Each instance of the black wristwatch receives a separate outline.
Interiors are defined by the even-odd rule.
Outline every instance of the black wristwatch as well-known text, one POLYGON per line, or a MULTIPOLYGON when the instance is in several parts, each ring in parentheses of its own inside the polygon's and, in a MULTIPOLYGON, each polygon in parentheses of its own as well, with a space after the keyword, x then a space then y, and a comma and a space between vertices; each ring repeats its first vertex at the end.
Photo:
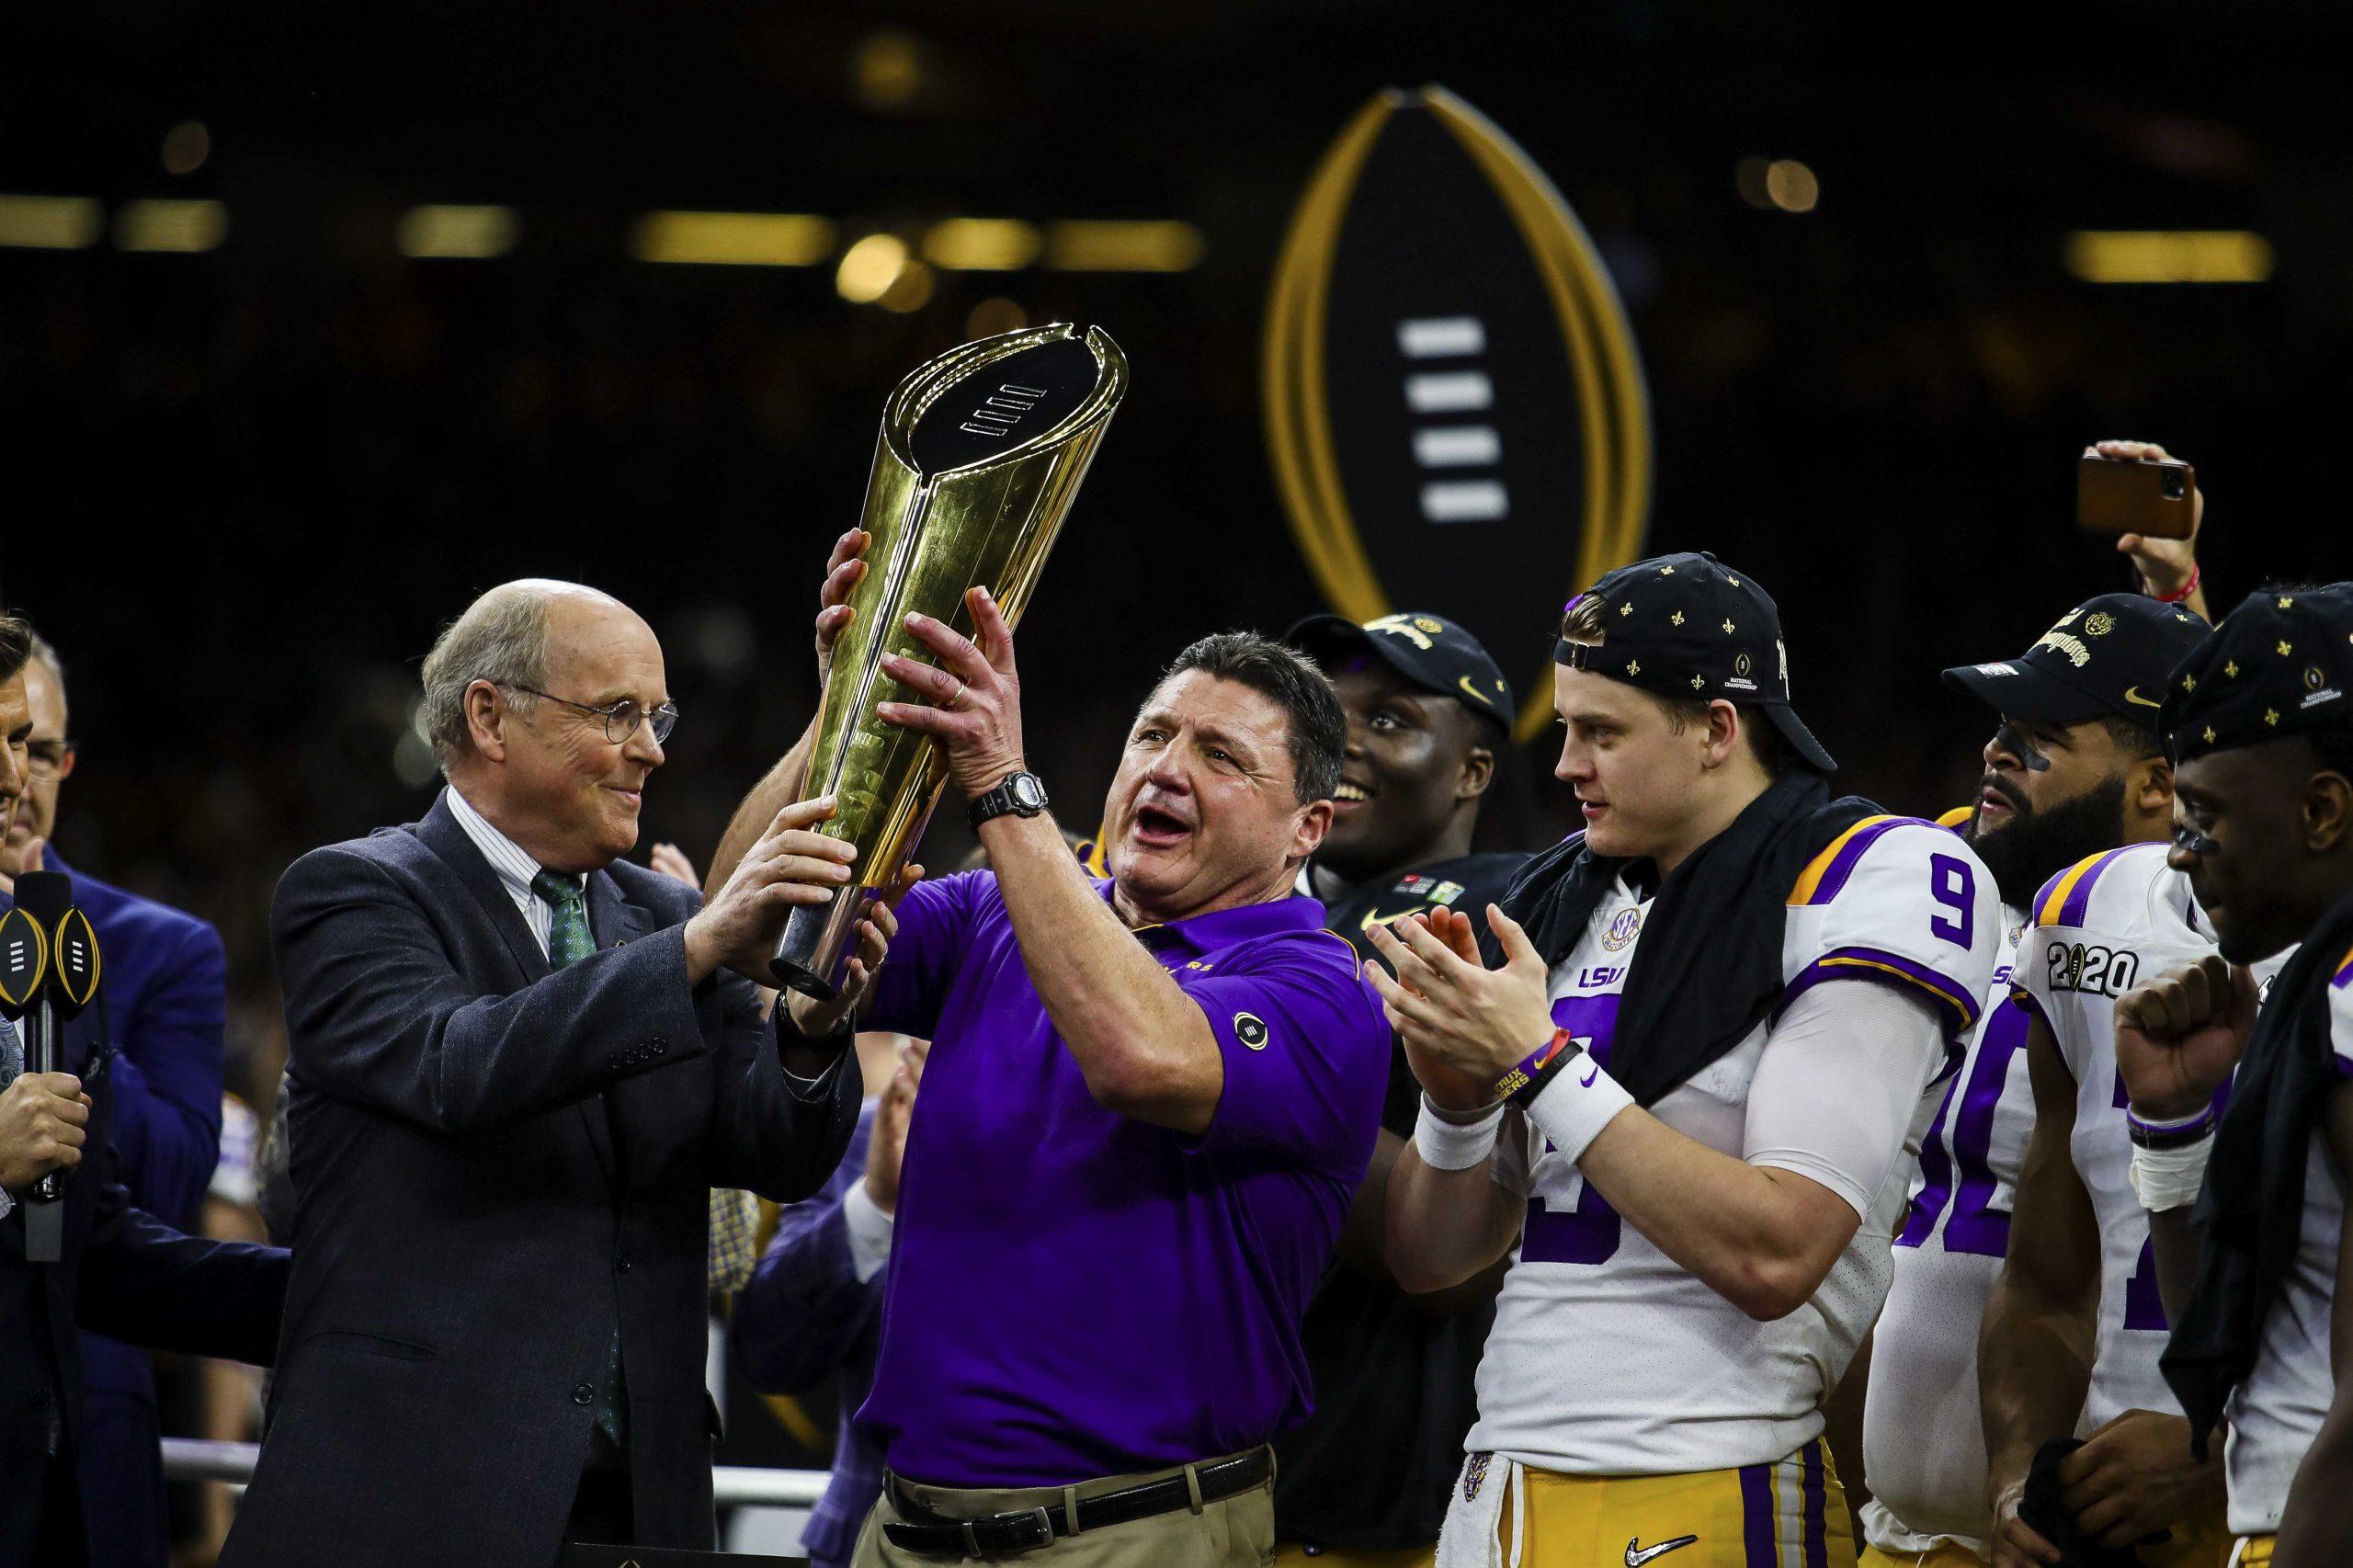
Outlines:
POLYGON ((989 790, 972 801, 969 810, 969 820, 975 830, 992 818, 1009 813, 1032 818, 1043 812, 1050 802, 1043 781, 1035 773, 1017 771, 1006 776, 989 790))

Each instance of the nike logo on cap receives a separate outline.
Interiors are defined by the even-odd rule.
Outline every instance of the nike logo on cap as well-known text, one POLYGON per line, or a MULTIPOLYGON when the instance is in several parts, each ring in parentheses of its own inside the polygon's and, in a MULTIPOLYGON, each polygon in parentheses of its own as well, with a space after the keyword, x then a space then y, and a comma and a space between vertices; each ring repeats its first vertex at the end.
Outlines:
POLYGON ((2136 685, 2128 687, 2124 695, 2126 701, 2131 704, 2154 708, 2162 708, 2162 702, 2146 699, 2138 695, 2136 685))
POLYGON ((1458 676, 1458 685, 1467 696, 1485 706, 1493 707, 1493 699, 1475 686, 1469 676, 1458 676))
POLYGON ((1696 1543, 1699 1539, 1696 1535, 1686 1534, 1644 1549, 1639 1547, 1639 1537, 1629 1540, 1624 1559, 1627 1568, 1638 1568, 1662 1555, 1696 1543))

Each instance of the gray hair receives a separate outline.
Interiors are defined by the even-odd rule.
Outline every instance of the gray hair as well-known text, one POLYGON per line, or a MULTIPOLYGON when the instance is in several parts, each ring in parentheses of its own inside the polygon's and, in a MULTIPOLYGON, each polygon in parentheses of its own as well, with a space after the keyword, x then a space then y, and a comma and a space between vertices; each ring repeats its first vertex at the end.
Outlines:
POLYGON ((521 687, 546 685, 551 597, 538 585, 511 582, 485 592, 440 634, 423 663, 423 726, 445 773, 469 754, 469 732, 464 708, 464 695, 473 682, 483 679, 500 687, 516 710, 529 713, 538 699, 521 687))
POLYGON ((29 630, 29 662, 41 664, 50 673, 62 689, 65 681, 65 668, 55 648, 36 630, 29 630))

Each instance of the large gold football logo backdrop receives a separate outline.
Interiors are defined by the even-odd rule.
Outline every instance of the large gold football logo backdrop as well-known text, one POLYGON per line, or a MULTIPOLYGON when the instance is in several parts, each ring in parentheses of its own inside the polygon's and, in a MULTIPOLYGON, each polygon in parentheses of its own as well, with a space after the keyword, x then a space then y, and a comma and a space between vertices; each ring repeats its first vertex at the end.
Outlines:
MULTIPOLYGON (((1261 371, 1270 454, 1287 516, 1323 592, 1338 612, 1362 622, 1401 609, 1436 609, 1470 626, 1518 679, 1542 672, 1561 602, 1575 588, 1639 556, 1647 522, 1652 461, 1647 398, 1627 316, 1592 242, 1550 180, 1498 127, 1443 88, 1382 91, 1354 117, 1312 176, 1280 252, 1268 304, 1261 371)), ((1530 681, 1518 731, 1526 739, 1550 716, 1550 679, 1530 681)))

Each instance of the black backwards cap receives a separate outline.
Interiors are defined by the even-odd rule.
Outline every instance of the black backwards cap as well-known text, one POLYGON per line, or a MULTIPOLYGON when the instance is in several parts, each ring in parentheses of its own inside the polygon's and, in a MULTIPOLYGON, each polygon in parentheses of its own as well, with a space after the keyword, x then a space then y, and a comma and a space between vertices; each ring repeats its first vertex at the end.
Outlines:
POLYGON ((1980 699, 2009 719, 2062 725, 2118 717, 2155 732, 2172 672, 2209 631, 2208 622, 2192 613, 2138 594, 2116 593, 2097 597, 2070 610, 2018 658, 1949 668, 1942 673, 1947 685, 1980 699))
POLYGON ((2259 591, 2242 602, 2193 650, 2173 674, 2160 720, 2160 732, 2176 763, 2210 752, 2244 747, 2346 720, 2353 710, 2353 584, 2338 583, 2316 588, 2259 591))
POLYGON ((1705 701, 1719 698, 1760 710, 1804 761, 1824 773, 1836 770, 1835 761, 1798 717, 1790 704, 1788 658, 1773 598, 1752 576, 1726 567, 1707 552, 1686 552, 1641 561, 1609 573, 1564 608, 1564 616, 1588 598, 1603 604, 1603 642, 1590 644, 1562 639, 1556 646, 1555 662, 1620 680, 1665 698, 1705 701))
POLYGON ((1499 667, 1477 639, 1457 623, 1425 610, 1387 615, 1359 625, 1337 615, 1314 615, 1298 621, 1284 635, 1283 642, 1314 657, 1329 672, 1336 667, 1336 657, 1370 652, 1410 681, 1428 690, 1461 699, 1466 707, 1509 730, 1515 710, 1513 694, 1499 667))

